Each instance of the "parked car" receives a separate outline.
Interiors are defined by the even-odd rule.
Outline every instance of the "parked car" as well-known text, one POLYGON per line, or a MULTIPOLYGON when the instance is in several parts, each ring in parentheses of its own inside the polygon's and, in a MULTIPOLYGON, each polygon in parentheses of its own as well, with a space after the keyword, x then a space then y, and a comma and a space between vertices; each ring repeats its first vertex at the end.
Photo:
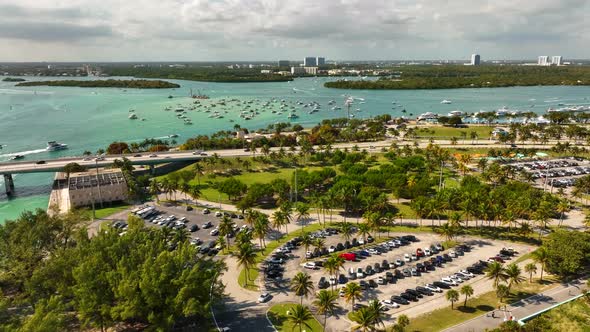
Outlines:
POLYGON ((326 278, 322 276, 318 282, 318 288, 321 289, 329 288, 330 284, 326 279, 326 278))
POLYGON ((191 226, 189 230, 191 231, 189 232, 194 232, 198 231, 199 228, 197 228, 199 227, 195 224, 191 226))
POLYGON ((438 287, 442 289, 448 289, 452 286, 444 282, 440 281, 435 281, 431 283, 433 284, 431 285, 438 287))
POLYGON ((408 305, 409 303, 409 301, 403 297, 394 295, 395 296, 391 296, 390 300, 396 303, 403 305, 408 305))
POLYGON ((360 289, 367 290, 369 286, 368 285, 366 281, 365 280, 361 280, 359 283, 359 286, 362 288, 360 289))
POLYGON ((414 302, 418 301, 418 298, 415 296, 411 294, 404 292, 405 293, 401 293, 400 296, 408 301, 410 301, 414 302))
POLYGON ((307 262, 304 264, 304 268, 308 269, 312 269, 314 270, 320 268, 316 266, 315 262, 307 262))
POLYGON ((203 224, 202 227, 203 229, 207 229, 213 226, 211 222, 207 222, 203 224))
POLYGON ((214 229, 210 231, 210 235, 213 236, 217 236, 219 234, 219 230, 218 228, 214 228, 214 229))
POLYGON ((441 288, 436 286, 432 284, 427 284, 423 287, 427 289, 428 289, 433 292, 442 293, 442 289, 441 288))
POLYGON ((264 303, 270 300, 273 297, 268 293, 263 293, 259 296, 258 301, 260 303, 264 303))
POLYGON ((376 288, 378 287, 378 283, 373 279, 369 279, 371 280, 368 280, 369 287, 372 288, 376 288))
POLYGON ((381 305, 387 308, 399 308, 400 306, 399 304, 394 301, 393 301, 390 299, 387 299, 380 301, 381 305))
POLYGON ((433 291, 425 287, 420 286, 416 287, 416 291, 423 295, 432 296, 433 294, 434 296, 433 291))

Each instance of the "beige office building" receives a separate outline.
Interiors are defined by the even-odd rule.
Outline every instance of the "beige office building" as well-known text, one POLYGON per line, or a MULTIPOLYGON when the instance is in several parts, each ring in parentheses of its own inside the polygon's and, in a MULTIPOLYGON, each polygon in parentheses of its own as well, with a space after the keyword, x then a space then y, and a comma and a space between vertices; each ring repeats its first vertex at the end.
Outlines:
POLYGON ((58 207, 58 213, 66 213, 74 208, 89 206, 93 204, 109 203, 123 201, 127 198, 128 189, 124 176, 120 169, 101 169, 97 170, 91 170, 87 172, 71 173, 68 179, 66 173, 60 172, 56 173, 52 191, 49 202, 49 211, 53 210, 58 207))

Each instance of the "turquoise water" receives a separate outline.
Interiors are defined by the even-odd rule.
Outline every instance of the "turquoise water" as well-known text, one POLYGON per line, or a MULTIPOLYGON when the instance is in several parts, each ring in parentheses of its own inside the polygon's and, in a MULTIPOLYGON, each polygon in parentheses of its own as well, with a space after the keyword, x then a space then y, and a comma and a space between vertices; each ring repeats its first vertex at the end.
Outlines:
MULTIPOLYGON (((385 113, 402 117, 402 108, 416 116, 425 112, 445 114, 453 110, 472 112, 483 110, 491 111, 503 107, 525 111, 531 110, 540 114, 550 107, 558 108, 558 104, 573 105, 589 104, 590 87, 529 87, 482 89, 380 91, 325 89, 322 84, 329 78, 305 78, 290 82, 268 83, 216 83, 176 81, 182 88, 161 90, 139 90, 54 87, 14 87, 15 83, 0 82, 0 146, 0 161, 8 160, 13 154, 24 154, 27 159, 42 159, 81 154, 84 150, 95 151, 116 140, 137 141, 147 138, 163 138, 171 134, 178 134, 178 143, 192 136, 232 129, 235 123, 252 130, 272 123, 288 121, 287 116, 293 108, 300 118, 292 121, 304 125, 313 125, 326 118, 346 117, 346 109, 342 105, 348 93, 356 98, 352 109, 357 119, 385 113), (188 97, 191 88, 211 96, 211 100, 202 102, 203 106, 193 110, 188 110, 194 100, 188 97), (43 151, 48 140, 55 140, 70 145, 68 150, 50 153, 43 151), (174 111, 163 111, 167 107, 173 108, 182 107, 187 111, 186 116, 192 120, 193 125, 185 125, 174 111), (240 112, 247 109, 258 110, 260 114, 247 121, 240 117, 240 112), (305 104, 315 101, 320 104, 320 111, 308 115, 312 107, 303 108, 298 102, 305 104), (128 120, 129 109, 135 110, 139 120, 128 120), (208 117, 216 110, 224 117, 217 119, 208 117), (226 98, 226 105, 210 106, 226 98), (452 104, 439 104, 444 99, 451 100, 452 104), (271 111, 279 112, 285 103, 281 116, 271 111), (341 106, 342 110, 331 110, 335 106, 341 106), (205 106, 209 106, 210 113, 205 113, 205 106), (327 104, 332 100, 336 102, 332 105, 327 104)), ((9 200, 0 192, 0 221, 18 216, 22 210, 40 207, 46 209, 52 174, 15 175, 16 198, 9 200)))

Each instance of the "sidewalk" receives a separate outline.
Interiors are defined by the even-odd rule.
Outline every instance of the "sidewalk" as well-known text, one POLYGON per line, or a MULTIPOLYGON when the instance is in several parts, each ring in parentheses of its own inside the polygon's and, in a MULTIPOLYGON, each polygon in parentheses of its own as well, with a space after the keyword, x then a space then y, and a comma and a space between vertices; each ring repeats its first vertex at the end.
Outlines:
POLYGON ((515 303, 507 307, 506 312, 495 309, 495 318, 492 318, 490 313, 477 317, 458 325, 453 326, 442 331, 444 332, 477 332, 495 328, 504 322, 505 318, 512 316, 514 320, 518 320, 534 314, 548 308, 582 294, 585 287, 585 280, 576 280, 567 284, 562 284, 543 293, 532 296, 515 303))

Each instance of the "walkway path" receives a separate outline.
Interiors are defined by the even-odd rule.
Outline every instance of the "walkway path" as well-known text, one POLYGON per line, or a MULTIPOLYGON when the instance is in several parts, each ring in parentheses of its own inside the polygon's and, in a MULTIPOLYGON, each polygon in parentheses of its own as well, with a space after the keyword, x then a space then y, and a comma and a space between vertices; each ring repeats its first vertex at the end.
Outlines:
POLYGON ((571 283, 562 284, 547 291, 522 300, 511 305, 506 308, 506 312, 497 310, 495 312, 495 319, 486 314, 444 330, 442 332, 475 332, 498 327, 505 319, 511 316, 516 320, 518 320, 543 310, 579 295, 583 293, 585 280, 577 280, 571 283))

